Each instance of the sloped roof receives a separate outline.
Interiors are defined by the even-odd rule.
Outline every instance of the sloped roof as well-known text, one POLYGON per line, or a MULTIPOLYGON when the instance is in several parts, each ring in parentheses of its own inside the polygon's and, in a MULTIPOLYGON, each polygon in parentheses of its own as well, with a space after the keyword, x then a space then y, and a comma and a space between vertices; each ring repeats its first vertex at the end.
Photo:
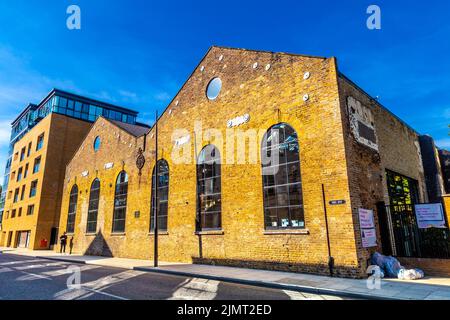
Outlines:
MULTIPOLYGON (((236 51, 245 52, 264 53, 269 54, 276 54, 295 57, 300 57, 325 60, 328 59, 327 57, 298 54, 282 52, 276 52, 272 51, 249 49, 232 47, 213 45, 212 44, 207 51, 197 64, 180 88, 176 94, 174 95, 172 99, 165 108, 163 112, 159 115, 157 121, 158 121, 170 107, 184 88, 188 82, 192 77, 197 69, 199 68, 202 63, 208 56, 213 49, 219 49, 236 51)), ((150 129, 154 129, 155 123, 153 123, 150 129)))
POLYGON ((105 120, 110 122, 127 132, 132 135, 136 137, 139 137, 144 135, 149 131, 150 127, 143 125, 132 124, 124 123, 119 121, 107 119, 105 117, 105 120))

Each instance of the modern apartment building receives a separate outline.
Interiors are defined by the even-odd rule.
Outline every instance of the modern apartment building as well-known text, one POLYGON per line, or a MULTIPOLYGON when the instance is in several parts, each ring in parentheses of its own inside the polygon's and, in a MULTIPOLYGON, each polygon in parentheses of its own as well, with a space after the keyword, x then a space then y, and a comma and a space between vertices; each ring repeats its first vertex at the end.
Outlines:
POLYGON ((2 188, 2 192, 0 196, 0 230, 6 196, 6 192, 8 187, 10 170, 12 160, 12 156, 15 143, 21 139, 38 121, 37 114, 36 110, 37 106, 33 104, 29 104, 15 120, 13 121, 12 126, 11 135, 8 153, 8 157, 5 170, 3 183, 2 188))
POLYGON ((95 120, 100 116, 120 122, 135 125, 137 112, 59 90, 54 89, 37 105, 31 104, 13 121, 9 156, 6 167, 2 199, 2 211, 0 237, 0 245, 28 247, 36 249, 49 247, 55 243, 59 218, 61 193, 65 171, 65 167, 67 163, 95 120))
POLYGON ((436 146, 434 140, 431 136, 427 135, 421 135, 419 138, 421 148, 422 158, 425 176, 425 179, 427 187, 428 199, 431 202, 437 202, 441 201, 442 197, 446 192, 445 191, 444 181, 441 162, 438 148, 436 146))

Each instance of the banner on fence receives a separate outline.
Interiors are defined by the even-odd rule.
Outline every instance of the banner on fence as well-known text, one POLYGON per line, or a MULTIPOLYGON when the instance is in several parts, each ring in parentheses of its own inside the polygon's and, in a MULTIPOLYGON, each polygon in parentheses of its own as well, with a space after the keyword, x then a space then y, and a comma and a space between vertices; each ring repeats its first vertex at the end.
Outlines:
POLYGON ((432 204, 421 204, 415 205, 415 210, 418 227, 421 229, 433 228, 446 228, 446 225, 443 208, 441 203, 434 203, 432 204))
POLYGON ((359 215, 361 234, 362 242, 362 246, 366 248, 377 247, 376 229, 375 231, 374 215, 373 210, 364 209, 359 207, 359 215))

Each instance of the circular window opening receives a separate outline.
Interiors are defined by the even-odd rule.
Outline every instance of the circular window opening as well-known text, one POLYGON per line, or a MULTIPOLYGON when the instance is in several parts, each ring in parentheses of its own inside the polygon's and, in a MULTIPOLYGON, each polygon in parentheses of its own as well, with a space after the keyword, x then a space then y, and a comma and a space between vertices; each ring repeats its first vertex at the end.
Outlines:
POLYGON ((99 136, 97 136, 94 141, 94 151, 98 151, 100 148, 101 144, 101 140, 99 136))
POLYGON ((206 95, 207 93, 207 98, 210 100, 215 100, 218 96, 221 90, 222 86, 222 82, 220 78, 215 78, 211 80, 208 85, 206 95))

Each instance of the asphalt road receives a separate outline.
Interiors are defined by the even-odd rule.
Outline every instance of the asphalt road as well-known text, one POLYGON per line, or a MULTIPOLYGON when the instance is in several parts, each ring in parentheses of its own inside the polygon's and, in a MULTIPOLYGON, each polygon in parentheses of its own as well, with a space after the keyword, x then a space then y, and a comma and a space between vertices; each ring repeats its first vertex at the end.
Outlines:
POLYGON ((69 263, 4 253, 0 254, 0 300, 142 300, 163 300, 167 299, 186 300, 323 300, 343 299, 338 297, 325 296, 275 289, 229 283, 211 280, 145 272, 116 268, 76 264, 69 263))

